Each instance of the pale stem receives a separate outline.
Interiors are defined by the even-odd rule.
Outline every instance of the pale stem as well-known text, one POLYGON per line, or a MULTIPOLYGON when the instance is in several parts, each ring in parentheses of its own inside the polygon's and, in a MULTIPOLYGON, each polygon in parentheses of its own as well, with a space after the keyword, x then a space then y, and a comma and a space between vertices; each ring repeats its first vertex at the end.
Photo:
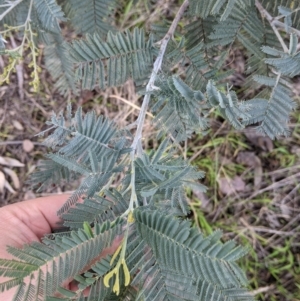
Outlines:
MULTIPOLYGON (((272 26, 272 24, 277 26, 282 29, 284 29, 286 28, 286 24, 284 22, 278 21, 281 19, 279 18, 285 17, 281 15, 276 17, 272 17, 262 6, 259 1, 256 1, 256 6, 259 10, 262 13, 266 16, 271 25, 272 26)), ((300 30, 296 30, 298 29, 292 27, 288 27, 291 31, 300 37, 300 30)), ((300 8, 296 9, 291 13, 297 12, 300 8)), ((272 27, 273 29, 274 31, 274 28, 272 27)))
POLYGON ((33 4, 33 0, 31 0, 30 3, 28 14, 26 19, 25 24, 26 24, 31 21, 30 16, 31 18, 31 13, 33 4))
POLYGON ((274 18, 270 15, 268 11, 264 9, 264 8, 258 0, 256 0, 255 3, 256 6, 260 12, 262 16, 266 17, 266 18, 269 22, 269 23, 277 37, 284 51, 284 52, 288 53, 289 50, 288 49, 283 39, 274 23, 274 18))
MULTIPOLYGON (((13 9, 20 3, 24 0, 16 0, 15 2, 11 2, 8 4, 11 4, 9 8, 4 12, 0 15, 0 21, 13 9)), ((1 7, 3 7, 2 5, 1 7)))
MULTIPOLYGON (((6 30, 1 32, 1 33, 5 33, 10 31, 13 30, 17 30, 23 27, 25 31, 28 30, 30 31, 30 40, 33 44, 33 39, 32 32, 30 24, 31 19, 30 18, 32 10, 33 4, 33 0, 31 0, 29 6, 27 17, 24 24, 14 27, 12 27, 6 30)), ((11 10, 15 7, 21 2, 24 0, 18 0, 13 3, 13 5, 0 16, 0 22, 4 16, 11 10)), ((23 49, 26 38, 26 33, 24 33, 24 37, 23 37, 21 45, 15 48, 14 51, 16 50, 20 50, 21 54, 23 53, 23 49)))
POLYGON ((138 206, 137 197, 135 187, 135 174, 134 157, 134 152, 132 151, 130 155, 131 159, 131 181, 130 185, 131 191, 131 195, 129 207, 129 211, 133 210, 134 209, 134 205, 138 206))
POLYGON ((155 61, 153 66, 153 70, 151 74, 150 79, 146 87, 146 93, 144 97, 141 109, 137 121, 137 130, 133 142, 131 146, 135 154, 136 150, 138 155, 141 155, 141 148, 137 148, 138 144, 141 143, 143 124, 144 126, 145 117, 151 96, 151 92, 155 89, 154 85, 158 72, 160 71, 164 55, 169 41, 171 37, 173 37, 177 25, 184 13, 189 4, 189 0, 185 0, 184 2, 178 11, 167 33, 162 40, 158 56, 155 61))
MULTIPOLYGON (((286 25, 282 22, 277 20, 278 19, 275 19, 271 22, 273 23, 279 27, 283 29, 285 29, 286 25)), ((296 30, 298 29, 292 27, 288 27, 290 31, 291 30, 294 33, 300 37, 300 30, 296 30)))
POLYGON ((176 28, 185 11, 189 4, 189 0, 185 0, 179 9, 168 31, 162 40, 160 48, 159 53, 154 63, 152 72, 148 83, 146 87, 146 93, 144 97, 141 109, 139 115, 137 119, 137 129, 131 146, 132 150, 130 154, 131 162, 131 181, 130 185, 131 191, 131 195, 129 207, 129 211, 133 209, 134 205, 138 206, 137 198, 135 188, 135 168, 134 164, 135 154, 141 157, 142 153, 142 146, 141 142, 142 136, 142 131, 149 103, 151 96, 151 92, 156 89, 154 85, 157 75, 161 68, 165 52, 169 41, 173 36, 176 28))
MULTIPOLYGON (((279 20, 285 17, 284 15, 280 15, 276 17, 273 19, 279 20)), ((300 8, 298 8, 292 11, 291 10, 291 14, 292 14, 300 10, 300 8)))
MULTIPOLYGON (((266 17, 266 18, 269 22, 281 45, 284 51, 284 52, 288 53, 289 51, 280 34, 277 27, 275 26, 277 26, 283 29, 284 27, 285 29, 285 25, 284 23, 279 21, 275 18, 271 16, 269 12, 265 9, 264 8, 258 0, 255 0, 255 4, 261 15, 266 17)), ((298 30, 292 27, 289 27, 290 30, 294 33, 300 37, 300 30, 298 30)))

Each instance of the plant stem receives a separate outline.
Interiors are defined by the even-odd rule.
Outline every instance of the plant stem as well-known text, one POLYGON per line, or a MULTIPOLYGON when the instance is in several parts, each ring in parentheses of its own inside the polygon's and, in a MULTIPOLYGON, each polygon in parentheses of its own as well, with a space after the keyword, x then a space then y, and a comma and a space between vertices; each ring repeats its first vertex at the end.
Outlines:
POLYGON ((30 3, 27 17, 25 23, 26 24, 31 21, 31 13, 33 5, 33 0, 31 0, 30 3))
POLYGON ((135 173, 134 156, 134 150, 132 150, 131 155, 131 180, 130 184, 131 190, 131 194, 129 207, 129 211, 133 210, 134 209, 134 205, 138 206, 137 195, 136 196, 135 181, 135 173))
POLYGON ((147 110, 151 96, 151 92, 156 89, 154 85, 158 72, 160 71, 163 59, 168 43, 171 37, 173 37, 176 28, 180 20, 189 4, 189 0, 185 0, 181 7, 179 9, 167 33, 162 40, 158 57, 156 59, 153 66, 153 70, 151 74, 150 79, 146 87, 146 93, 144 97, 140 113, 137 120, 137 130, 133 142, 131 146, 133 150, 131 151, 138 154, 136 155, 140 156, 142 152, 142 148, 140 144, 141 144, 142 132, 143 127, 147 110))
MULTIPOLYGON (((276 19, 275 19, 271 22, 273 23, 279 27, 283 29, 287 27, 286 26, 283 22, 279 21, 276 19)), ((288 27, 290 31, 291 30, 294 33, 300 37, 300 30, 296 30, 298 29, 292 27, 288 27)))
POLYGON ((262 16, 267 17, 265 18, 269 21, 270 25, 271 26, 279 41, 283 48, 284 52, 288 53, 289 50, 288 49, 279 32, 277 27, 275 26, 274 22, 274 18, 270 15, 268 11, 264 9, 264 8, 258 0, 256 0, 255 3, 255 4, 257 8, 260 12, 262 16))
MULTIPOLYGON (((13 9, 20 3, 24 0, 17 0, 14 2, 10 2, 11 5, 10 6, 7 10, 0 15, 0 21, 13 9)), ((3 7, 4 7, 4 5, 0 6, 3 7)))
POLYGON ((131 162, 131 181, 130 185, 131 191, 131 195, 129 207, 129 211, 134 209, 134 205, 138 206, 138 203, 135 188, 135 167, 134 163, 135 155, 142 156, 142 146, 141 142, 142 136, 142 131, 149 103, 151 96, 151 92, 156 89, 154 85, 158 72, 160 71, 165 52, 169 41, 173 36, 176 28, 185 11, 189 4, 189 0, 185 0, 179 9, 168 31, 162 40, 159 53, 154 63, 152 72, 148 83, 146 87, 146 94, 145 94, 140 112, 136 122, 137 126, 137 129, 131 146, 132 150, 130 154, 131 162))
MULTIPOLYGON (((276 17, 273 19, 279 20, 285 17, 284 15, 280 15, 276 17)), ((291 13, 292 14, 300 10, 300 8, 299 8, 292 10, 291 13)))

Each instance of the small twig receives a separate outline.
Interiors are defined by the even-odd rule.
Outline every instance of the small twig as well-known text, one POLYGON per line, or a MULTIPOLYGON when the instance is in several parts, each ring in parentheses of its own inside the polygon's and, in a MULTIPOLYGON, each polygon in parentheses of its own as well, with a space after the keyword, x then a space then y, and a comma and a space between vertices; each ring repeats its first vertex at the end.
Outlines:
MULTIPOLYGON (((16 66, 17 77, 18 81, 18 90, 20 98, 23 102, 24 98, 24 92, 23 88, 24 80, 23 69, 23 65, 22 61, 19 61, 19 62, 16 66)), ((13 48, 16 49, 17 47, 15 40, 13 36, 10 37, 10 38, 13 48)))
POLYGON ((288 53, 289 50, 288 49, 279 32, 277 28, 274 23, 274 18, 270 15, 268 11, 264 9, 264 8, 258 0, 256 0, 255 3, 256 6, 260 12, 262 16, 262 17, 266 17, 266 18, 269 22, 280 43, 283 48, 284 52, 288 53))
MULTIPOLYGON (((135 109, 140 111, 141 109, 140 107, 129 101, 124 98, 121 97, 117 95, 110 95, 110 97, 118 99, 130 106, 134 108, 135 109)), ((149 112, 146 112, 146 116, 147 115, 152 118, 154 118, 153 114, 149 112)))
MULTIPOLYGON (((0 146, 13 145, 18 145, 23 143, 23 141, 3 141, 5 142, 0 142, 0 146)), ((43 144, 38 142, 32 142, 33 144, 38 146, 42 146, 46 147, 47 146, 43 144)))
POLYGON ((185 0, 179 9, 167 33, 162 40, 159 53, 154 63, 152 72, 148 83, 146 87, 146 91, 138 118, 137 119, 137 128, 131 147, 132 149, 130 154, 131 164, 131 180, 130 184, 131 194, 129 208, 131 211, 134 207, 134 203, 136 206, 138 205, 136 192, 135 187, 135 164, 134 166, 135 154, 141 156, 143 151, 142 148, 141 137, 142 139, 142 132, 149 103, 151 97, 151 93, 155 88, 154 84, 158 73, 159 73, 167 46, 169 41, 173 36, 179 21, 180 20, 189 4, 189 0, 185 0))
POLYGON ((296 174, 290 176, 280 181, 274 183, 265 188, 258 191, 254 193, 248 198, 245 200, 247 201, 252 199, 258 195, 259 195, 265 192, 273 189, 277 189, 280 187, 285 186, 290 183, 290 182, 294 180, 298 180, 300 176, 300 173, 296 173, 296 174))
MULTIPOLYGON (((296 233, 295 230, 296 230, 294 226, 295 225, 299 225, 298 220, 299 222, 300 216, 298 213, 294 218, 289 221, 286 225, 282 227, 280 231, 283 231, 291 227, 293 228, 294 233, 296 233)), ((280 236, 279 234, 279 239, 276 240, 276 244, 273 242, 275 238, 276 237, 278 236, 277 234, 273 234, 266 242, 266 245, 270 245, 271 243, 271 242, 275 245, 279 245, 278 244, 282 238, 286 238, 281 235, 280 236)))
MULTIPOLYGON (((274 31, 274 27, 272 26, 277 26, 280 28, 285 30, 286 28, 286 24, 278 20, 283 16, 272 17, 263 7, 258 0, 256 0, 256 6, 262 15, 264 15, 270 23, 274 31)), ((296 34, 300 37, 300 30, 297 29, 292 27, 288 27, 292 32, 296 34)), ((275 27, 276 29, 275 34, 278 36, 276 32, 277 31, 278 33, 278 29, 275 27)), ((300 9, 295 10, 296 11, 300 9)), ((280 37, 281 39, 281 36, 280 37)))
POLYGON ((295 194, 299 188, 300 187, 300 183, 299 183, 291 190, 293 191, 291 191, 281 200, 282 204, 286 203, 287 200, 291 198, 291 195, 295 194))
POLYGON ((258 288, 258 289, 251 292, 252 295, 255 296, 259 294, 264 293, 270 291, 274 289, 274 286, 272 285, 270 286, 264 287, 258 288))
POLYGON ((283 173, 290 172, 296 169, 300 169, 300 165, 297 165, 293 166, 277 170, 271 172, 265 173, 265 175, 269 175, 269 176, 271 175, 283 173))
POLYGON ((33 0, 31 0, 29 6, 28 14, 25 22, 25 25, 31 21, 31 13, 33 6, 33 0))
POLYGON ((9 4, 10 4, 10 7, 0 15, 0 21, 13 9, 20 3, 24 0, 17 0, 14 2, 11 1, 9 4))
MULTIPOLYGON (((280 15, 276 17, 273 19, 279 20, 285 17, 284 15, 280 15)), ((290 14, 292 14, 300 10, 300 8, 298 8, 292 11, 291 12, 290 14)))
POLYGON ((185 0, 184 2, 178 11, 167 33, 163 39, 161 45, 158 57, 155 59, 153 70, 151 74, 150 79, 146 87, 146 93, 144 97, 143 102, 140 113, 137 120, 137 130, 133 142, 131 146, 134 152, 137 150, 137 154, 140 155, 141 147, 138 147, 138 144, 141 143, 143 124, 144 126, 145 117, 151 96, 151 92, 155 89, 154 85, 158 72, 160 71, 164 55, 169 41, 173 36, 178 23, 185 11, 189 4, 189 0, 185 0))
MULTIPOLYGON (((275 23, 273 24, 283 29, 287 28, 286 27, 286 25, 282 22, 275 19, 271 22, 275 23)), ((288 27, 288 29, 292 31, 292 32, 296 34, 300 37, 300 30, 297 29, 292 27, 288 27)))
POLYGON ((243 224, 245 226, 250 227, 248 228, 254 232, 257 232, 270 233, 278 235, 289 236, 293 235, 295 233, 292 231, 286 231, 274 230, 269 228, 259 227, 255 227, 245 223, 245 221, 241 219, 241 221, 243 224))

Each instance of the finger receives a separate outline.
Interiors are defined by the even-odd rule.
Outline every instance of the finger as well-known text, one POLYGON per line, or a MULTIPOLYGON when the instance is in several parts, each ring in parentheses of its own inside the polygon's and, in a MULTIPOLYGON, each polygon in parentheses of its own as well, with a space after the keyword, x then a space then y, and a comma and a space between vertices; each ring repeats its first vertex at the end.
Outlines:
POLYGON ((51 233, 53 229, 58 227, 58 224, 61 220, 57 213, 57 212, 63 205, 71 195, 63 194, 61 195, 56 195, 38 198, 33 200, 26 201, 14 204, 1 208, 5 214, 14 218, 18 220, 27 226, 39 239, 47 233, 51 233))

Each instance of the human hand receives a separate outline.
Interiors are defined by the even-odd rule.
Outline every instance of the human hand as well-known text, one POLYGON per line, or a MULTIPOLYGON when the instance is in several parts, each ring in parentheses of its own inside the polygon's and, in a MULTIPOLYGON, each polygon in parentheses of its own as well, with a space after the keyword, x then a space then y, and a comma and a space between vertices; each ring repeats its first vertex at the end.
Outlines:
MULTIPOLYGON (((57 212, 68 199, 69 195, 55 195, 22 202, 10 205, 0 208, 0 258, 7 259, 11 259, 14 257, 6 251, 8 245, 20 248, 25 244, 35 241, 40 241, 45 234, 50 233, 59 226, 57 224, 61 219, 57 216, 57 212)), ((0 300, 8 301, 12 300, 16 290, 13 288, 0 294, 0 300)), ((102 252, 101 257, 114 253, 120 243, 120 239, 116 239, 111 247, 106 249, 102 252)), ((73 283, 69 283, 67 289, 76 289, 76 285, 73 283)), ((6 281, 8 278, 0 277, 0 283, 6 281)))

